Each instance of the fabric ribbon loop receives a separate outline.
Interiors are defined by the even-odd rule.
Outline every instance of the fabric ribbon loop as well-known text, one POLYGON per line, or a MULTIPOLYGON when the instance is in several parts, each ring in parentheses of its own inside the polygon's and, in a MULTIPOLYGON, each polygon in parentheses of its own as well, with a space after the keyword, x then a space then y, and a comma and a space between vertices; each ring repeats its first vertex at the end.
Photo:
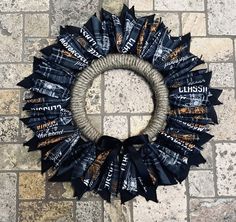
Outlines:
POLYGON ((97 143, 97 149, 100 151, 105 151, 111 149, 120 149, 122 146, 122 142, 118 139, 113 137, 107 136, 103 136, 101 137, 100 137, 97 143))
POLYGON ((146 146, 149 142, 148 137, 147 135, 137 135, 139 136, 134 136, 127 139, 123 142, 124 149, 127 150, 130 155, 130 157, 136 168, 139 174, 142 179, 144 184, 147 186, 152 186, 153 184, 150 176, 146 166, 145 165, 142 160, 142 158, 140 154, 137 150, 135 146, 136 145, 146 146))
POLYGON ((122 148, 124 149, 124 153, 128 153, 130 158, 136 169, 138 174, 138 179, 140 183, 143 187, 144 195, 147 200, 152 200, 157 202, 156 193, 154 187, 154 186, 147 168, 143 161, 139 151, 136 146, 142 147, 143 146, 148 146, 149 141, 148 136, 149 135, 139 135, 137 136, 129 137, 129 138, 123 141, 123 142, 116 138, 108 136, 102 136, 98 141, 97 145, 98 150, 103 152, 107 150, 111 149, 111 154, 113 153, 113 155, 108 155, 108 159, 110 159, 114 154, 114 153, 118 154, 121 150, 122 148))
POLYGON ((124 148, 124 152, 131 154, 129 155, 139 174, 142 179, 143 179, 143 183, 148 186, 152 186, 153 184, 147 168, 143 162, 140 154, 136 149, 136 145, 142 146, 146 146, 149 142, 148 135, 140 135, 136 136, 130 137, 123 141, 123 142, 116 138, 108 136, 101 136, 97 143, 97 149, 102 152, 109 150, 118 150, 120 151, 122 147, 124 148))
POLYGON ((111 149, 121 149, 123 146, 124 148, 133 147, 135 145, 145 145, 149 143, 148 135, 144 134, 146 135, 141 135, 130 137, 126 139, 122 142, 122 141, 116 138, 109 136, 101 136, 98 141, 97 144, 97 149, 102 152, 111 149))

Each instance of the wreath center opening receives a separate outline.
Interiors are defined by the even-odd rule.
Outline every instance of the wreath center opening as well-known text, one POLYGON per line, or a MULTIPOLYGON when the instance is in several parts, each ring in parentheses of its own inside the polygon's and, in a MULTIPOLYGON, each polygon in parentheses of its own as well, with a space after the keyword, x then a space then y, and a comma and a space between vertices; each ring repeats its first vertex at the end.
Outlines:
POLYGON ((124 139, 130 136, 139 134, 147 125, 151 117, 154 108, 153 97, 153 93, 149 85, 145 80, 145 79, 133 71, 128 69, 113 69, 103 73, 94 79, 91 87, 87 90, 85 102, 86 101, 85 109, 86 107, 86 113, 92 125, 101 133, 107 135, 116 137, 120 139, 124 139))

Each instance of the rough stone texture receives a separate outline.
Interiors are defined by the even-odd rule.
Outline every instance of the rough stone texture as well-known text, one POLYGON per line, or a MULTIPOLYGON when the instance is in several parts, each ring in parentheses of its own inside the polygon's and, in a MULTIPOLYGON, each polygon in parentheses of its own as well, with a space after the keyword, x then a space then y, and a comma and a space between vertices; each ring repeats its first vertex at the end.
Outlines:
POLYGON ((128 70, 121 71, 121 68, 116 70, 112 70, 105 73, 105 80, 104 105, 106 113, 114 113, 118 112, 120 113, 127 112, 137 113, 146 112, 151 112, 153 109, 153 102, 151 98, 152 94, 147 83, 140 77, 133 72, 128 70))
POLYGON ((133 220, 136 222, 153 221, 151 222, 168 221, 174 222, 177 221, 186 221, 187 202, 185 192, 185 188, 184 184, 179 184, 174 186, 168 187, 169 186, 163 187, 159 187, 157 190, 157 195, 159 202, 158 204, 150 201, 148 202, 142 197, 136 197, 133 206, 133 220))
POLYGON ((154 6, 155 10, 166 11, 203 11, 204 9, 204 0, 197 0, 193 1, 189 0, 180 0, 182 1, 174 0, 154 0, 154 6))
POLYGON ((0 62, 17 62, 21 61, 22 41, 23 18, 21 14, 0 14, 0 62))
POLYGON ((210 63, 209 66, 209 70, 211 70, 213 74, 212 77, 211 82, 211 86, 214 87, 233 87, 235 86, 234 73, 234 68, 233 63, 210 63))
POLYGON ((16 84, 22 80, 22 79, 30 74, 32 70, 32 65, 30 64, 0 64, 0 74, 1 72, 0 79, 0 88, 17 88, 16 84))
POLYGON ((191 199, 190 202, 190 221, 193 222, 224 222, 232 222, 236 220, 236 213, 235 215, 236 207, 236 199, 191 199))
MULTIPOLYGON (((234 39, 234 52, 236 52, 236 39, 234 39)), ((236 56, 235 59, 236 61, 236 56)))
POLYGON ((156 13, 157 18, 158 17, 161 17, 164 23, 168 28, 170 31, 171 29, 171 34, 175 36, 178 36, 180 33, 180 24, 179 15, 176 13, 156 13))
POLYGON ((83 201, 93 201, 91 200, 96 201, 101 201, 101 199, 100 195, 94 192, 86 192, 81 199, 83 201))
POLYGON ((18 90, 1 90, 0 93, 0 113, 1 115, 18 114, 19 112, 20 93, 20 91, 18 90))
POLYGON ((215 108, 218 117, 219 125, 212 126, 211 129, 211 133, 215 136, 212 140, 234 140, 236 135, 235 129, 236 115, 235 117, 236 109, 236 105, 234 95, 234 89, 224 89, 219 99, 219 100, 223 102, 223 105, 217 106, 215 108))
POLYGON ((106 10, 115 14, 118 14, 119 15, 122 9, 123 5, 125 1, 126 0, 119 0, 115 1, 111 0, 103 0, 102 3, 102 7, 106 10))
POLYGON ((176 13, 160 12, 156 13, 144 12, 138 12, 136 13, 137 17, 140 17, 155 14, 155 18, 161 18, 165 25, 166 26, 167 26, 170 31, 171 29, 171 34, 174 36, 178 36, 180 33, 180 22, 179 15, 176 13))
POLYGON ((0 117, 0 142, 17 142, 19 122, 19 118, 17 117, 0 117))
POLYGON ((27 11, 47 11, 49 8, 49 0, 39 0, 41 1, 33 0, 29 1, 25 0, 16 0, 12 1, 6 0, 1 0, 0 7, 0 12, 10 12, 27 11))
POLYGON ((47 197, 51 199, 72 199, 73 197, 73 190, 70 183, 65 183, 67 182, 61 183, 47 182, 47 197))
POLYGON ((221 1, 215 0, 208 0, 207 4, 208 14, 208 28, 209 34, 216 35, 236 35, 236 15, 235 10, 236 6, 236 2, 231 0, 225 0, 221 1))
POLYGON ((103 134, 119 138, 120 139, 126 139, 128 136, 128 120, 126 116, 105 116, 103 120, 103 134))
POLYGON ((90 201, 82 202, 84 201, 79 201, 77 202, 76 203, 76 222, 99 222, 103 221, 102 214, 102 202, 100 201, 90 201))
POLYGON ((149 121, 151 117, 151 115, 146 115, 144 116, 131 116, 130 119, 130 132, 131 136, 133 136, 139 134, 140 134, 141 131, 147 126, 149 121))
POLYGON ((190 196, 199 197, 214 197, 215 195, 214 185, 213 176, 213 172, 211 171, 203 171, 199 170, 193 171, 194 170, 190 171, 188 178, 189 180, 189 188, 190 196))
POLYGON ((129 5, 131 8, 134 4, 135 8, 135 10, 140 11, 152 11, 153 9, 153 1, 151 0, 141 1, 143 0, 129 0, 129 5))
POLYGON ((32 37, 48 37, 49 33, 49 15, 45 13, 41 14, 26 14, 25 17, 25 36, 32 37))
POLYGON ((212 169, 213 167, 213 147, 212 143, 209 142, 203 145, 203 147, 204 148, 201 152, 201 153, 206 160, 206 163, 202 164, 199 165, 199 167, 193 166, 190 167, 193 169, 212 169))
POLYGON ((88 90, 86 94, 86 112, 89 114, 93 114, 100 113, 101 111, 101 76, 97 76, 99 77, 95 78, 93 82, 91 87, 88 90))
POLYGON ((234 143, 217 143, 216 146, 216 169, 217 183, 218 195, 223 196, 236 196, 236 173, 235 175, 236 164, 235 160, 236 154, 236 144, 234 143))
POLYGON ((32 62, 34 56, 39 57, 41 56, 41 54, 39 50, 49 45, 54 43, 55 41, 55 39, 41 38, 26 38, 24 44, 24 61, 27 62, 32 62))
POLYGON ((73 211, 72 213, 73 207, 73 202, 69 201, 54 202, 52 201, 47 202, 45 201, 30 201, 26 202, 20 202, 19 205, 19 221, 29 222, 36 221, 44 222, 45 221, 62 222, 66 221, 67 222, 72 222, 73 220, 73 211))
POLYGON ((26 126, 23 122, 19 123, 21 124, 21 139, 24 143, 25 142, 31 139, 33 136, 34 135, 32 130, 26 126))
POLYGON ((120 222, 120 221, 124 222, 128 222, 132 221, 131 217, 131 213, 130 211, 132 204, 131 206, 131 202, 127 202, 125 205, 121 205, 120 200, 114 200, 110 203, 104 202, 104 222, 120 222))
POLYGON ((23 173, 19 173, 19 198, 22 199, 41 199, 45 198, 45 176, 40 173, 41 172, 25 172, 23 173))
POLYGON ((1 177, 0 184, 0 221, 3 222, 12 222, 16 220, 16 191, 17 179, 17 175, 14 173, 0 173, 0 179, 1 177))
POLYGON ((52 20, 51 29, 52 35, 56 35, 59 31, 60 25, 71 25, 82 26, 89 18, 92 15, 98 10, 99 1, 97 0, 83 0, 85 1, 70 0, 70 2, 66 1, 52 0, 52 20))
POLYGON ((206 23, 205 14, 203 13, 183 13, 182 16, 182 33, 185 34, 189 32, 191 32, 191 35, 194 36, 205 36, 206 34, 206 23))
POLYGON ((40 161, 39 163, 40 157, 40 153, 38 152, 29 153, 28 151, 28 147, 23 147, 23 145, 21 144, 1 144, 0 147, 0 153, 1 151, 0 160, 0 170, 39 170, 40 168, 40 161))
POLYGON ((191 52, 196 55, 200 56, 203 55, 203 59, 206 61, 214 62, 215 61, 227 61, 232 60, 233 56, 233 49, 232 40, 228 38, 192 38, 191 45, 191 52))

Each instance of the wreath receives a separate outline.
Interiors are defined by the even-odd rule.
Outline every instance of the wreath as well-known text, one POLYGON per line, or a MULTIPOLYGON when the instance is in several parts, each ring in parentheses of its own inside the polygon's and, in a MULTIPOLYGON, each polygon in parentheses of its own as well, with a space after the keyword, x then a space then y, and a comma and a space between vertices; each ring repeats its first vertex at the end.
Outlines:
POLYGON ((102 9, 100 19, 94 14, 83 27, 66 26, 60 28, 60 33, 56 43, 41 50, 42 57, 33 59, 33 74, 23 79, 18 85, 30 90, 25 95, 25 103, 23 109, 29 111, 29 117, 20 119, 34 132, 34 137, 24 144, 29 146, 29 151, 41 150, 41 158, 42 174, 49 170, 53 173, 49 181, 56 181, 61 182, 70 181, 74 190, 74 194, 79 200, 87 190, 97 192, 104 200, 110 202, 112 196, 120 196, 122 204, 138 195, 142 195, 147 200, 158 202, 156 192, 157 186, 181 183, 187 176, 191 166, 207 162, 201 154, 202 145, 214 137, 208 133, 209 125, 217 123, 217 117, 213 106, 221 104, 218 99, 222 90, 210 88, 209 85, 212 73, 204 68, 199 68, 204 61, 190 52, 190 34, 177 37, 173 37, 160 18, 154 20, 154 15, 136 18, 134 8, 128 8, 125 4, 119 17, 102 9), (101 135, 87 118, 85 107, 86 92, 91 85, 95 77, 111 69, 128 69, 143 77, 148 83, 153 93, 154 110, 147 127, 138 135, 122 140, 105 135, 101 135))

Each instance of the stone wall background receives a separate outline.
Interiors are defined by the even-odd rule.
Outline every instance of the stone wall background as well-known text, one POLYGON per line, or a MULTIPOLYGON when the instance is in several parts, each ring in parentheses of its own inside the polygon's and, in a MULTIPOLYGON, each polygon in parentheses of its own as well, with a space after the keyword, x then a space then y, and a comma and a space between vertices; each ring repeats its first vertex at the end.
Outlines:
MULTIPOLYGON (((0 154, 0 222, 7 222, 17 221, 64 222, 77 221, 134 222, 174 221, 209 222, 236 221, 236 139, 235 135, 236 111, 235 95, 236 7, 236 1, 231 0, 132 0, 128 2, 124 0, 39 0, 0 0, 0 154), (184 34, 190 31, 193 35, 191 50, 198 55, 203 55, 207 65, 213 72, 212 86, 224 89, 220 100, 225 104, 217 108, 220 124, 212 129, 215 138, 205 146, 204 154, 208 161, 204 166, 192 169, 187 180, 180 185, 172 187, 160 187, 157 192, 160 204, 148 202, 139 197, 123 206, 115 199, 111 205, 104 202, 96 195, 88 194, 79 203, 72 198, 72 191, 68 183, 58 184, 45 182, 48 175, 41 176, 40 171, 39 153, 27 153, 27 148, 22 146, 23 142, 31 137, 31 132, 22 125, 18 119, 26 114, 21 111, 23 90, 17 87, 16 83, 31 73, 33 55, 39 55, 39 49, 53 42, 60 25, 71 24, 80 26, 95 12, 102 7, 116 13, 120 11, 123 3, 134 5, 139 15, 153 13, 162 17, 165 23, 175 35, 184 34)), ((88 93, 87 100, 87 111, 95 126, 105 133, 122 137, 135 134, 146 124, 150 116, 153 106, 149 89, 145 82, 131 72, 118 70, 109 72, 97 78, 88 93), (125 86, 131 86, 129 91, 125 86)))

